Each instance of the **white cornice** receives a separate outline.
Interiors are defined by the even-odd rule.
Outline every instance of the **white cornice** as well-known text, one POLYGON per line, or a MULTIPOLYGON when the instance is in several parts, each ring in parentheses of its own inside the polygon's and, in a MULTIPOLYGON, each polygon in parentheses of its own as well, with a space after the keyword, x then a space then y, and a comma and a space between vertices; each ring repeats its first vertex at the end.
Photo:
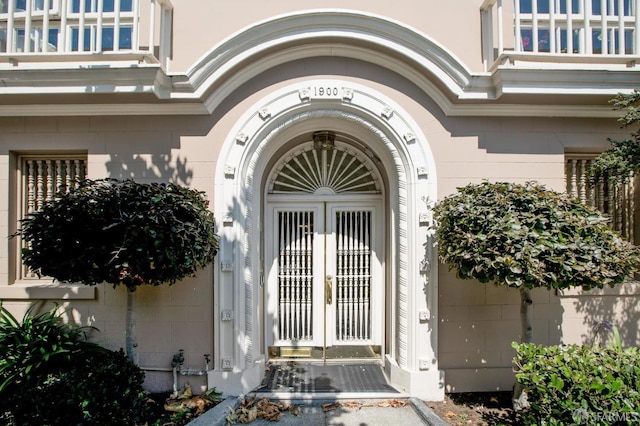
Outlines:
POLYGON ((162 104, 148 103, 111 103, 109 104, 44 104, 22 105, 0 105, 0 117, 4 116, 8 117, 27 116, 110 116, 133 115, 207 115, 211 113, 206 109, 202 103, 166 103, 162 104))
POLYGON ((539 55, 503 55, 488 73, 473 73, 456 56, 426 35, 401 23, 371 14, 344 10, 311 10, 275 17, 248 27, 224 40, 212 49, 184 74, 167 74, 156 61, 136 54, 87 58, 75 55, 62 58, 48 55, 45 62, 39 62, 37 55, 24 56, 17 60, 0 57, 0 116, 44 115, 208 114, 214 111, 225 99, 246 82, 275 67, 303 59, 323 56, 349 58, 372 63, 403 76, 435 101, 445 114, 455 116, 524 116, 603 117, 616 116, 605 100, 602 105, 577 105, 588 95, 606 99, 639 86, 640 70, 633 58, 604 57, 600 59, 574 55, 570 58, 539 55), (33 100, 49 96, 47 103, 30 104, 17 102, 15 95, 32 95, 33 100), (10 95, 15 103, 3 102, 2 95, 10 95), (91 94, 101 94, 100 102, 92 102, 91 94), (558 95, 566 96, 566 104, 558 105, 558 95), (529 105, 531 95, 536 97, 535 105, 529 105), (126 104, 117 98, 126 94, 126 104), (52 59, 63 59, 63 63, 54 63, 52 59), (87 95, 79 102, 77 97, 87 95))

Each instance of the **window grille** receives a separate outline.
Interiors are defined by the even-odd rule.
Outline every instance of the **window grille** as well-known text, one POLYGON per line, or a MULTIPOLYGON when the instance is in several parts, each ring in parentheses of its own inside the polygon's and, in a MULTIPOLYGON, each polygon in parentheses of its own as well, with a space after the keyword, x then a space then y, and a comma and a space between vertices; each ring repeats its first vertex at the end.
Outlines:
MULTIPOLYGON (((86 178, 86 158, 81 156, 24 156, 19 159, 20 185, 19 191, 20 203, 19 219, 26 218, 30 213, 40 210, 46 202, 53 199, 58 192, 65 191, 76 186, 78 181, 86 178)), ((20 262, 18 279, 38 279, 38 276, 20 262)), ((24 241, 22 246, 19 248, 24 248, 24 241)))
POLYGON ((609 218, 611 227, 617 231, 628 241, 634 242, 635 184, 632 178, 627 184, 619 185, 609 182, 601 182, 594 186, 588 185, 588 170, 595 159, 595 155, 571 155, 566 157, 565 166, 566 189, 567 193, 596 208, 609 218))

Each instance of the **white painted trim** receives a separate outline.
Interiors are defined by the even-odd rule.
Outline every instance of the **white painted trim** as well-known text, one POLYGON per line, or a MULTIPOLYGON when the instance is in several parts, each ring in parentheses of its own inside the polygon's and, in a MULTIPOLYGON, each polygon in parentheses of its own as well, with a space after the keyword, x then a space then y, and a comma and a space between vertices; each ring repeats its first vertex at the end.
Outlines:
POLYGON ((226 99, 247 81, 276 66, 307 58, 326 56, 350 58, 375 64, 406 78, 435 101, 447 116, 504 116, 617 117, 606 101, 621 92, 630 92, 637 87, 639 57, 627 55, 623 57, 539 54, 503 54, 488 72, 473 72, 459 59, 439 43, 417 30, 385 17, 352 10, 332 9, 314 9, 277 16, 244 28, 216 45, 185 73, 167 74, 154 58, 143 55, 100 55, 98 59, 80 55, 66 56, 48 55, 46 59, 33 55, 0 57, 0 68, 5 76, 0 94, 59 95, 60 102, 50 104, 0 105, 0 116, 64 116, 142 114, 155 115, 183 115, 210 114, 226 99), (63 95, 81 96, 87 93, 99 93, 104 95, 125 94, 132 96, 131 103, 68 104, 63 95), (528 105, 526 98, 516 104, 500 103, 502 94, 548 96, 553 98, 548 104, 528 105), (602 104, 584 105, 571 99, 585 94, 598 96, 602 104), (567 105, 557 105, 557 95, 566 95, 567 105))
MULTIPOLYGON (((435 392, 443 392, 438 381, 437 346, 437 256, 426 229, 420 219, 437 196, 435 163, 426 138, 410 115, 391 99, 371 88, 336 79, 302 81, 279 90, 257 103, 238 120, 224 142, 216 169, 215 216, 225 218, 219 229, 221 247, 216 262, 237 265, 231 273, 220 271, 219 265, 215 269, 214 297, 216 308, 214 327, 218 330, 220 309, 232 309, 237 313, 229 327, 217 334, 214 359, 234 359, 233 372, 241 372, 262 358, 259 345, 262 313, 259 301, 262 290, 260 276, 262 272, 261 257, 262 179, 268 172, 269 160, 283 144, 295 137, 321 129, 349 135, 366 143, 379 158, 388 178, 388 190, 386 222, 390 228, 386 247, 396 252, 387 257, 387 285, 391 295, 387 305, 392 341, 390 354, 399 367, 410 375, 417 373, 427 360, 421 375, 437 378, 431 382, 422 384, 435 392), (326 99, 315 101, 301 97, 300 93, 315 85, 332 85, 345 88, 353 95, 346 99, 326 99), (236 172, 231 176, 225 172, 225 164, 236 164, 236 172), (427 321, 417 321, 420 312, 429 314, 427 321)), ((246 392, 258 383, 243 383, 246 392)))
POLYGON ((0 286, 0 299, 5 300, 88 300, 96 299, 96 291, 95 286, 83 285, 62 284, 56 283, 56 284, 18 283, 8 285, 4 285, 0 286))

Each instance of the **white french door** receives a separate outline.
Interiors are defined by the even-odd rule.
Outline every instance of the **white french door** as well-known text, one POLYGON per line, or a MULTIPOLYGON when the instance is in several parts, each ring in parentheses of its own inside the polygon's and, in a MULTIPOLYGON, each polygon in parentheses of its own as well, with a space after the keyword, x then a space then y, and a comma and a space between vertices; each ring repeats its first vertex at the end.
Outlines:
POLYGON ((272 231, 266 235, 267 251, 267 346, 294 347, 369 346, 382 344, 382 325, 384 320, 382 275, 383 241, 381 210, 374 202, 324 201, 326 202, 269 203, 268 226, 272 231))

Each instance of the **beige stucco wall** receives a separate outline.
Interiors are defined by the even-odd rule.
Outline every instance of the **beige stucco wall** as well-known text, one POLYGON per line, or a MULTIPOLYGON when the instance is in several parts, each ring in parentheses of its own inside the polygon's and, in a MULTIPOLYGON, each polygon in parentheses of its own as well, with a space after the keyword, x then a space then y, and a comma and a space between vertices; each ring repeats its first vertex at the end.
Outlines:
MULTIPOLYGON (((229 97, 209 116, 180 116, 46 117, 0 118, 0 240, 8 242, 0 246, 0 298, 4 298, 4 305, 20 315, 32 301, 2 296, 7 287, 13 285, 10 266, 12 220, 15 203, 12 153, 87 151, 90 177, 132 178, 143 181, 171 181, 201 190, 213 201, 218 153, 238 119, 268 95, 291 84, 314 78, 327 78, 356 83, 381 93, 400 105, 418 125, 434 157, 439 199, 454 192, 457 187, 485 179, 522 182, 535 179, 558 191, 564 188, 564 151, 596 152, 607 148, 607 137, 621 133, 614 119, 501 117, 447 117, 429 96, 408 81, 379 66, 352 59, 326 58, 302 60, 272 68, 246 83, 229 97)), ((444 369, 447 391, 509 389, 512 383, 510 342, 519 338, 518 292, 472 282, 461 282, 441 264, 438 282, 438 367, 444 369)), ((173 353, 184 348, 187 368, 204 368, 204 354, 215 352, 220 332, 214 329, 214 284, 212 266, 176 285, 140 289, 137 307, 140 366, 158 369, 169 369, 173 353)), ((627 285, 603 296, 578 296, 574 291, 561 296, 545 290, 534 291, 534 341, 544 344, 590 342, 591 321, 609 319, 621 329, 626 345, 640 344, 638 287, 627 285)), ((184 72, 218 42, 252 23, 281 14, 318 7, 316 2, 306 0, 294 3, 280 0, 273 2, 242 1, 229 6, 193 0, 182 0, 174 15, 172 72, 184 72)), ((402 6, 386 1, 368 2, 367 12, 402 21, 444 45, 474 71, 481 71, 479 1, 445 2, 405 1, 402 6)), ((125 290, 98 285, 94 298, 65 302, 76 322, 99 328, 93 339, 115 350, 124 344, 125 290)), ((167 389, 172 385, 169 372, 148 372, 148 384, 151 389, 167 389)), ((361 1, 324 1, 322 7, 361 10, 361 1)), ((188 381, 197 388, 205 385, 203 378, 180 378, 181 382, 188 381)))
MULTIPOLYGON (((171 181, 204 191, 208 199, 212 199, 212 181, 218 145, 215 141, 215 134, 208 135, 210 124, 199 118, 143 117, 83 117, 57 118, 34 118, 0 119, 2 170, 1 185, 3 196, 0 200, 2 225, 0 238, 6 242, 2 247, 0 293, 4 305, 20 316, 30 304, 31 300, 7 298, 6 286, 10 284, 28 289, 28 285, 14 284, 9 272, 9 252, 15 240, 7 240, 10 211, 16 208, 14 199, 9 197, 9 187, 14 184, 8 153, 72 152, 85 151, 88 156, 88 177, 93 178, 111 177, 118 178, 131 178, 141 181, 171 181)), ((185 368, 202 370, 205 366, 204 354, 212 354, 213 338, 213 281, 212 266, 198 272, 196 277, 186 279, 174 286, 140 287, 138 291, 137 316, 137 333, 139 345, 139 366, 169 369, 172 357, 180 348, 185 350, 185 368)), ((112 349, 124 347, 126 292, 124 288, 113 289, 110 285, 101 285, 96 288, 94 299, 68 301, 58 300, 78 324, 95 326, 100 331, 92 333, 92 339, 112 349)), ((171 373, 147 372, 148 386, 152 389, 171 389, 171 373)), ((180 382, 189 381, 195 389, 205 389, 205 379, 201 377, 180 378, 180 382)))
POLYGON ((193 0, 181 0, 174 13, 174 52, 171 65, 172 72, 184 72, 191 66, 214 45, 228 36, 256 23, 279 15, 319 9, 330 9, 349 10, 388 17, 414 28, 447 47, 474 71, 482 71, 479 10, 482 0, 468 0, 451 2, 415 0, 403 1, 401 7, 397 3, 381 0, 371 1, 364 3, 358 0, 326 1, 319 2, 310 0, 296 1, 278 0, 270 2, 247 0, 226 4, 193 0))
MULTIPOLYGON (((105 117, 0 119, 3 193, 9 194, 11 172, 8 157, 9 152, 35 152, 45 150, 87 150, 89 159, 89 176, 96 178, 105 176, 158 181, 170 180, 202 190, 212 199, 217 154, 233 123, 251 106, 278 88, 318 75, 300 75, 309 68, 301 64, 293 70, 277 69, 267 73, 232 97, 212 117, 105 117)), ((537 180, 561 191, 564 184, 564 151, 575 149, 597 150, 606 147, 606 138, 619 130, 613 120, 445 117, 429 98, 421 94, 408 83, 379 69, 367 70, 364 64, 337 59, 324 65, 331 70, 340 78, 368 86, 392 98, 412 115, 424 134, 435 158, 439 198, 452 193, 456 187, 485 179, 515 181, 537 180), (368 79, 356 77, 368 72, 374 77, 368 79)), ((438 286, 439 367, 445 370, 447 391, 509 389, 512 379, 510 342, 519 339, 518 292, 458 279, 441 264, 438 286)), ((137 307, 140 362, 142 367, 169 368, 172 354, 184 348, 187 368, 204 368, 204 353, 213 353, 213 268, 207 268, 194 277, 172 287, 140 288, 137 307)), ((609 319, 622 328, 626 344, 637 344, 640 339, 637 325, 640 314, 634 298, 558 296, 545 290, 534 291, 534 341, 545 344, 589 342, 591 320, 609 319)), ((124 345, 125 290, 99 285, 94 300, 71 301, 74 319, 84 325, 93 325, 101 331, 92 338, 114 349, 124 345)), ((158 389, 171 387, 170 373, 148 372, 148 386, 158 389)), ((9 211, 14 207, 8 195, 2 197, 2 240, 7 236, 9 211)), ((7 249, 5 244, 2 259, 2 286, 9 283, 7 249)), ((18 312, 25 310, 30 301, 7 300, 4 305, 18 312)), ((203 387, 205 379, 190 377, 181 379, 203 387)), ((624 292, 637 292, 637 288, 625 287, 624 292)))

